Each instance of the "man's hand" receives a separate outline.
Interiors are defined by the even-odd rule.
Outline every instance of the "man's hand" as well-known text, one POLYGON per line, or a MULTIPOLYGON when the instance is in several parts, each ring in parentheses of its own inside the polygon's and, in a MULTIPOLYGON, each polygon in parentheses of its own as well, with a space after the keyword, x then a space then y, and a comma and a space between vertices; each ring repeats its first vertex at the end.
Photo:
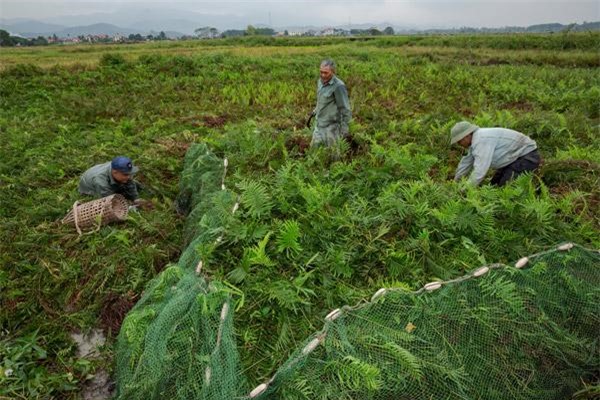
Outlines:
POLYGON ((310 128, 310 124, 312 119, 316 114, 315 110, 311 111, 307 117, 306 126, 308 128, 310 128))
POLYGON ((154 204, 150 201, 141 199, 137 199, 134 201, 134 205, 138 208, 144 210, 150 210, 154 209, 154 204))

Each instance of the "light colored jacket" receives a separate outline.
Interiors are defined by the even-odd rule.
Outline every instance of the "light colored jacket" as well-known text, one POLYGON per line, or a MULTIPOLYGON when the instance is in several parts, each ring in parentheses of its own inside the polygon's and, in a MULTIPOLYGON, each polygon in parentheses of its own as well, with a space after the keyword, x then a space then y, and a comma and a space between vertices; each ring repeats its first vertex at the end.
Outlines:
POLYGON ((537 149, 537 143, 527 136, 521 133, 510 129, 502 128, 480 128, 473 132, 472 142, 466 154, 461 160, 458 166, 454 179, 458 181, 472 170, 469 180, 473 185, 478 185, 482 182, 490 168, 497 169, 502 168, 510 164, 519 158, 537 149))

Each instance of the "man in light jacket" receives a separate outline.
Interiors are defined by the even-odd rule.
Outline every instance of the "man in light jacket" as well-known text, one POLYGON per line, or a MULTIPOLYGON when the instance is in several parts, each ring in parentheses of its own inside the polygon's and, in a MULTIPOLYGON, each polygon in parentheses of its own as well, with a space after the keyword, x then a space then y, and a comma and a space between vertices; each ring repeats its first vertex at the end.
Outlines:
POLYGON ((536 170, 541 163, 541 159, 536 142, 524 134, 510 129, 500 128, 481 128, 466 121, 460 121, 451 130, 451 145, 456 143, 462 147, 468 149, 467 153, 461 160, 457 168, 454 180, 458 181, 470 173, 469 178, 470 183, 477 186, 482 182, 490 168, 496 169, 495 173, 491 180, 492 185, 502 186, 520 174, 536 170))

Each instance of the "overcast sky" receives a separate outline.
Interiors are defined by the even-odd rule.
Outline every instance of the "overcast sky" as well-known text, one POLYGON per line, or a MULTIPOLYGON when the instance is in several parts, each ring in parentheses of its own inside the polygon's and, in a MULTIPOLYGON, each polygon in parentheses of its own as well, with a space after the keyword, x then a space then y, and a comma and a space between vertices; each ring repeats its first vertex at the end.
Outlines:
POLYGON ((480 27, 523 26, 552 22, 567 23, 600 20, 600 0, 586 1, 504 0, 411 0, 356 0, 352 1, 326 0, 299 0, 265 1, 256 0, 234 1, 228 0, 216 1, 144 0, 105 0, 101 1, 74 0, 56 1, 0 0, 0 19, 27 18, 46 20, 62 16, 86 15, 98 13, 108 14, 121 13, 125 15, 132 12, 132 8, 152 13, 168 11, 174 14, 181 11, 189 13, 189 18, 193 19, 194 13, 219 15, 221 19, 230 15, 236 24, 266 24, 270 21, 273 26, 308 25, 339 25, 388 22, 396 26, 417 27, 456 27, 465 26, 480 27))

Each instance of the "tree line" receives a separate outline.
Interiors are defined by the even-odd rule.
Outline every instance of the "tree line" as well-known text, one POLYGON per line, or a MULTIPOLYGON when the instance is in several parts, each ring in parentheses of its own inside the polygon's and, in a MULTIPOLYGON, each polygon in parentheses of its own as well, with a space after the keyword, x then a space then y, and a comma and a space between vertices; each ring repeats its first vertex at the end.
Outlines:
MULTIPOLYGON (((200 38, 205 39, 223 38, 245 36, 274 36, 277 32, 271 28, 261 28, 248 25, 246 29, 232 29, 221 32, 215 27, 206 26, 195 29, 194 33, 200 38)), ((351 29, 344 32, 354 35, 367 35, 371 36, 386 35, 394 35, 395 33, 392 27, 389 26, 384 29, 380 30, 374 27, 367 29, 351 29)), ((318 32, 312 31, 307 31, 305 34, 309 36, 315 35, 318 32)), ((288 37, 289 33, 286 29, 282 34, 288 37)), ((342 32, 345 30, 339 29, 333 29, 337 32, 342 32)))
POLYGON ((3 47, 22 46, 26 46, 47 45, 48 41, 45 37, 39 36, 36 38, 29 39, 18 36, 13 36, 7 31, 0 29, 0 46, 3 47))

